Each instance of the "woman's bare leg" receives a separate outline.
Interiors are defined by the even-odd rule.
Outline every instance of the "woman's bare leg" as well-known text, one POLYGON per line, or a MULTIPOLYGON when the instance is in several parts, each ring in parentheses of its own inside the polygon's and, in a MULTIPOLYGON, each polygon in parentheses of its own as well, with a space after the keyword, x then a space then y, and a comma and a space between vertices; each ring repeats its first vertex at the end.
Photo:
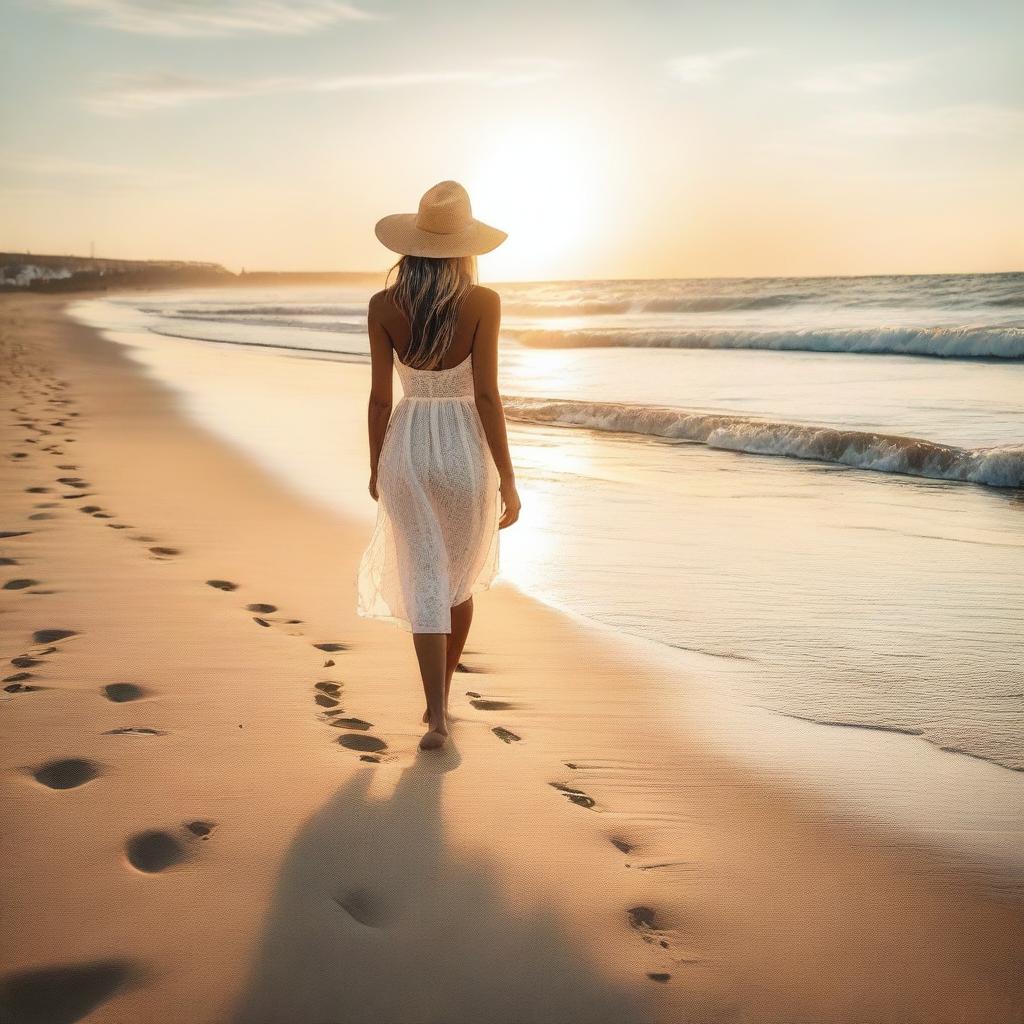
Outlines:
MULTIPOLYGON (((445 668, 444 706, 447 714, 450 690, 453 674, 461 658, 473 618, 473 598, 471 597, 451 609, 451 633, 447 634, 445 668)), ((429 705, 422 718, 423 723, 429 721, 429 705)))
POLYGON ((432 749, 442 746, 447 736, 447 725, 445 707, 445 676, 447 633, 413 633, 413 640, 427 703, 427 720, 430 728, 420 741, 420 749, 432 749))

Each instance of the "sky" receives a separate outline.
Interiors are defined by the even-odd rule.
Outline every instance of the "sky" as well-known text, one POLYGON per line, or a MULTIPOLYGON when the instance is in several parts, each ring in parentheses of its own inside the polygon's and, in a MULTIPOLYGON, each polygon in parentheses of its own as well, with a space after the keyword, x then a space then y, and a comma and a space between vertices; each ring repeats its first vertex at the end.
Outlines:
POLYGON ((480 259, 481 280, 930 273, 1024 270, 1024 67, 1020 59, 1024 3, 848 0, 702 3, 588 0, 435 0, 0 0, 0 249, 122 257, 210 260, 236 270, 381 270, 395 258, 376 241, 372 226, 383 214, 415 211, 422 192, 449 177, 468 187, 476 217, 509 232, 504 246, 480 259))

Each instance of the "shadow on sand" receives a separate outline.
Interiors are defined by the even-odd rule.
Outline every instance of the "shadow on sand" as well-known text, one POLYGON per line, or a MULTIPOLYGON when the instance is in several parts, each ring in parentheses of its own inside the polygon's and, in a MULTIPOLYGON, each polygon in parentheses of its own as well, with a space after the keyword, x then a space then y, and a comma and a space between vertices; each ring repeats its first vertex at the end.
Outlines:
POLYGON ((390 1024, 573 1024, 629 1024, 653 1019, 640 998, 605 980, 588 961, 584 941, 566 932, 554 913, 531 906, 532 900, 507 887, 485 864, 460 858, 445 842, 441 801, 444 774, 459 764, 456 750, 421 757, 403 772, 393 793, 383 801, 367 798, 374 769, 361 771, 303 826, 285 859, 260 949, 255 956, 248 985, 233 1017, 233 1024, 337 1024, 360 1021, 390 1024))

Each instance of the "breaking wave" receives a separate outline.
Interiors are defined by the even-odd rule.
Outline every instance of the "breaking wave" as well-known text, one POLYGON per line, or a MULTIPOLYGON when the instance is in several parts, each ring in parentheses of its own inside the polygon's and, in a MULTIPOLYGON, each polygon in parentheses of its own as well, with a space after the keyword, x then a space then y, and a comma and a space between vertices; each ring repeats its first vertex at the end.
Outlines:
POLYGON ((502 399, 507 415, 513 419, 698 442, 715 448, 755 454, 783 456, 834 463, 867 470, 1015 488, 1024 487, 1024 444, 968 449, 917 438, 848 429, 763 420, 752 417, 692 411, 671 407, 508 396, 502 399))
POLYGON ((950 327, 919 328, 879 327, 846 329, 821 328, 776 330, 755 330, 723 328, 685 329, 586 329, 561 331, 505 328, 504 332, 530 348, 641 347, 691 349, 746 349, 912 355, 948 358, 983 358, 1024 359, 1024 328, 950 327))

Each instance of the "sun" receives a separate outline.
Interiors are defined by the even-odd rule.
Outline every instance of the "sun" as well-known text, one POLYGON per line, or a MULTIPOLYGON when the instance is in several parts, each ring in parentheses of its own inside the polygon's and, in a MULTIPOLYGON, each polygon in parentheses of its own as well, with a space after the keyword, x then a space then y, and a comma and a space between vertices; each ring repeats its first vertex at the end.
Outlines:
POLYGON ((596 153, 580 122, 552 123, 507 125, 496 131, 467 184, 472 199, 475 216, 508 232, 509 237, 496 251, 485 256, 487 276, 492 279, 539 279, 560 274, 569 263, 576 264, 594 232, 596 153))

